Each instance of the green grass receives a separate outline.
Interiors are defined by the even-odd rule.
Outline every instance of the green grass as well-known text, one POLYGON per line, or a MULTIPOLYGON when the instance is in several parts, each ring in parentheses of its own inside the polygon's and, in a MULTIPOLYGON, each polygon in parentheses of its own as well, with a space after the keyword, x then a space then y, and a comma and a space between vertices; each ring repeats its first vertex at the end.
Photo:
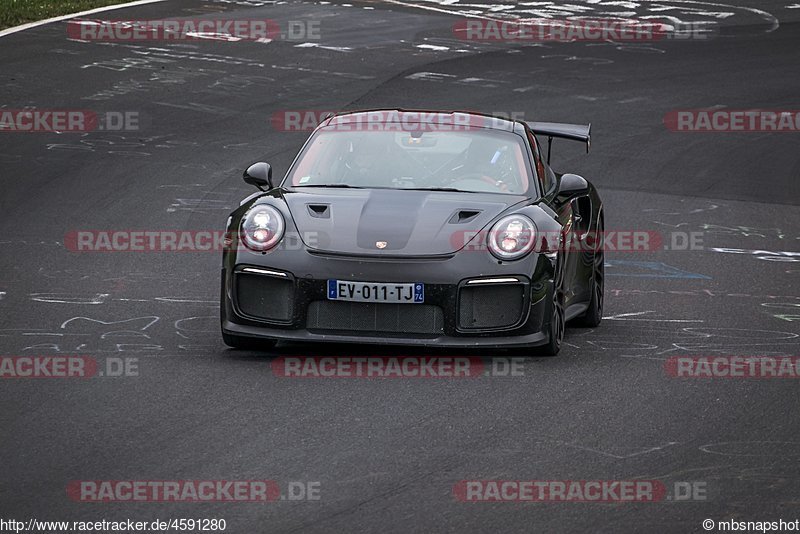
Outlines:
POLYGON ((0 29, 6 28, 26 23, 110 5, 123 3, 130 0, 0 0, 0 29))

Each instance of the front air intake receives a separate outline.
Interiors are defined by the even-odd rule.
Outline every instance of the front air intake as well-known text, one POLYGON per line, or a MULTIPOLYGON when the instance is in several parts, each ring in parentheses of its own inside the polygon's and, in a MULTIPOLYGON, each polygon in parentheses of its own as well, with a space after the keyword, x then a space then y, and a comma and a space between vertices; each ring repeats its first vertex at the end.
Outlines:
POLYGON ((241 314, 259 320, 278 322, 288 322, 292 319, 294 295, 294 283, 288 279, 259 274, 243 272, 236 272, 234 279, 234 290, 238 309, 241 314))
POLYGON ((521 320, 525 298, 525 285, 512 283, 510 284, 496 284, 468 285, 461 288, 459 294, 459 329, 493 329, 513 326, 521 320))

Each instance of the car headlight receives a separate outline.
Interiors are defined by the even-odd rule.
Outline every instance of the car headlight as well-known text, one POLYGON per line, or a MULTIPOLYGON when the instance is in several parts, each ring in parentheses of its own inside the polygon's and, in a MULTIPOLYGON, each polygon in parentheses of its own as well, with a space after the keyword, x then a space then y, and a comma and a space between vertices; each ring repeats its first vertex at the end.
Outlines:
POLYGON ((495 257, 502 260, 513 260, 521 258, 531 251, 535 243, 535 225, 531 219, 523 215, 511 215, 502 218, 493 226, 487 237, 488 248, 495 257))
POLYGON ((284 218, 276 208, 268 205, 257 205, 249 210, 242 221, 241 226, 241 233, 244 244, 252 250, 261 252, 273 248, 283 237, 285 226, 284 218))

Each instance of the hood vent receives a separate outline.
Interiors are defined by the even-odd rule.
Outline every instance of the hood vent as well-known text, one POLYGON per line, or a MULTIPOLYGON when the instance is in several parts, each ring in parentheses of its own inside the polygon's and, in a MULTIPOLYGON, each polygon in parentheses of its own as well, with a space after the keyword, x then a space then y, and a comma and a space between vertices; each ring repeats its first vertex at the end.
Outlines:
POLYGON ((315 218, 319 218, 330 219, 330 210, 328 204, 307 204, 309 214, 315 218))
POLYGON ((469 222, 482 212, 479 210, 475 210, 463 209, 457 211, 453 215, 448 222, 451 224, 459 224, 469 222))

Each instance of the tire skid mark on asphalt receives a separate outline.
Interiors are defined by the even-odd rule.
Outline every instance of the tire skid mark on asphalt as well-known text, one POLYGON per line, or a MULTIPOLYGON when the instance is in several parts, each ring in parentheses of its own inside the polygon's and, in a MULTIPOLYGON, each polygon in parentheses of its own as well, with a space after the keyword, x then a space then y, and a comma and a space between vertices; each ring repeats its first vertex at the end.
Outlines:
POLYGON ((780 441, 770 441, 729 441, 706 444, 699 447, 699 450, 705 453, 725 456, 746 457, 794 458, 800 458, 800 442, 780 441), (734 450, 725 450, 726 448, 734 450), (740 448, 743 450, 736 450, 740 448))
POLYGON ((554 443, 565 446, 611 458, 622 460, 628 459, 656 452, 672 447, 679 444, 679 442, 670 441, 659 445, 638 450, 628 454, 617 454, 606 451, 569 442, 559 441, 554 443))
POLYGON ((658 313, 654 310, 650 310, 646 311, 621 313, 603 317, 604 320, 613 320, 636 321, 658 322, 679 323, 701 323, 705 320, 695 319, 669 319, 650 316, 646 317, 640 317, 643 315, 658 313))

